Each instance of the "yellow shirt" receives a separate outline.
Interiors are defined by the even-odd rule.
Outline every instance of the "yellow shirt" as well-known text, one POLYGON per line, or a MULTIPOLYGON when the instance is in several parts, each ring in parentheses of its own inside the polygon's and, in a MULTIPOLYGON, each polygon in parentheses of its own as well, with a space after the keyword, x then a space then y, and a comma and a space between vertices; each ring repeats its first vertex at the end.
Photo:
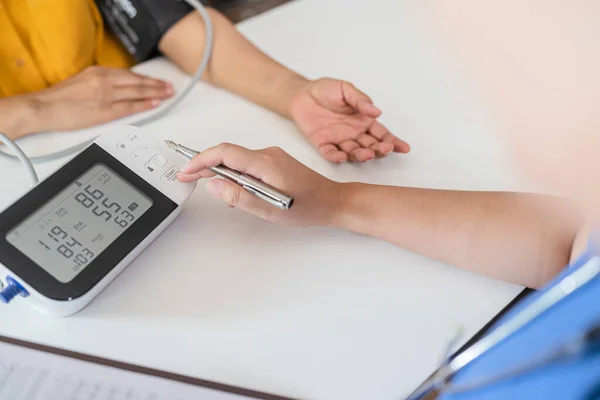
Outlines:
POLYGON ((41 90, 77 74, 89 66, 94 65, 125 68, 134 64, 134 60, 119 43, 115 36, 104 31, 102 18, 93 0, 0 0, 0 97, 8 96, 41 90))

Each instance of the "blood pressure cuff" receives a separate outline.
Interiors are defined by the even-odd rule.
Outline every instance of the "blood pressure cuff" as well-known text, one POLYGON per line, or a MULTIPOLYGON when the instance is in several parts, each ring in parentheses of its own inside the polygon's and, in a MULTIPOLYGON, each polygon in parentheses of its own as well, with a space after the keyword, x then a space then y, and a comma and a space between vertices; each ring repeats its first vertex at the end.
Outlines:
POLYGON ((183 0, 95 0, 107 27, 114 32, 129 53, 139 62, 144 61, 158 54, 157 48, 159 42, 165 33, 175 24, 194 9, 183 0))

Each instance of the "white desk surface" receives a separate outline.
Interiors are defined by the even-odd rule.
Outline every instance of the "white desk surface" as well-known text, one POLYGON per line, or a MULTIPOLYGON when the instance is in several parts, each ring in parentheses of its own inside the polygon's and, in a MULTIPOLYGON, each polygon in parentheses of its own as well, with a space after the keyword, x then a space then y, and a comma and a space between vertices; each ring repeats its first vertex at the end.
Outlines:
MULTIPOLYGON (((0 334, 249 388, 307 399, 395 399, 411 390, 432 371, 453 328, 459 323, 472 335, 512 299, 521 289, 432 261, 370 238, 328 229, 295 229, 272 225, 226 207, 205 193, 201 185, 180 218, 85 310, 70 319, 42 317, 18 301, 0 309, 0 334)), ((384 111, 383 122, 413 145, 412 153, 366 164, 334 166, 327 163, 297 134, 292 124, 228 93, 200 84, 174 114, 146 128, 160 138, 170 138, 200 149, 225 140, 254 148, 279 145, 306 164, 333 179, 440 188, 496 190, 527 188, 514 175, 515 168, 465 80, 427 32, 427 17, 417 12, 418 1, 298 0, 240 25, 239 29, 270 54, 310 77, 331 76, 349 79, 370 94, 384 111)), ((29 186, 28 178, 18 164, 0 159, 0 207, 4 207, 29 186)), ((139 71, 172 79, 180 86, 186 83, 184 76, 162 59, 140 66, 139 71)), ((55 147, 86 135, 73 133, 31 139, 26 144, 30 149, 51 140, 55 147)), ((57 167, 58 162, 37 166, 43 177, 57 167)))

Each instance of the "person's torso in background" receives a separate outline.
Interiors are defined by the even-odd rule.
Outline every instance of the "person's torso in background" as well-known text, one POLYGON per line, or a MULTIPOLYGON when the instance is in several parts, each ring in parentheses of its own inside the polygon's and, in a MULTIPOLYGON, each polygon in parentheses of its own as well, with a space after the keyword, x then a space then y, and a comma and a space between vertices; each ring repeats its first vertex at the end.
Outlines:
POLYGON ((102 18, 93 0, 0 0, 0 97, 4 97, 41 90, 77 74, 91 65, 125 68, 135 64, 133 59, 112 34, 108 34, 104 31, 102 18))

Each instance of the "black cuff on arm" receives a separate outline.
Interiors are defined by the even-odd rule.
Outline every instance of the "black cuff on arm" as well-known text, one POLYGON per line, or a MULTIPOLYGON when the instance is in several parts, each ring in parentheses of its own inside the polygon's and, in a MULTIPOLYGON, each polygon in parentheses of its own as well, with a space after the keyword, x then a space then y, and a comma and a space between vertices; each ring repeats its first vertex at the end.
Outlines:
POLYGON ((106 27, 116 35, 127 50, 139 62, 152 58, 158 54, 158 43, 166 32, 175 24, 188 14, 193 11, 192 7, 182 0, 95 0, 104 20, 106 27))

